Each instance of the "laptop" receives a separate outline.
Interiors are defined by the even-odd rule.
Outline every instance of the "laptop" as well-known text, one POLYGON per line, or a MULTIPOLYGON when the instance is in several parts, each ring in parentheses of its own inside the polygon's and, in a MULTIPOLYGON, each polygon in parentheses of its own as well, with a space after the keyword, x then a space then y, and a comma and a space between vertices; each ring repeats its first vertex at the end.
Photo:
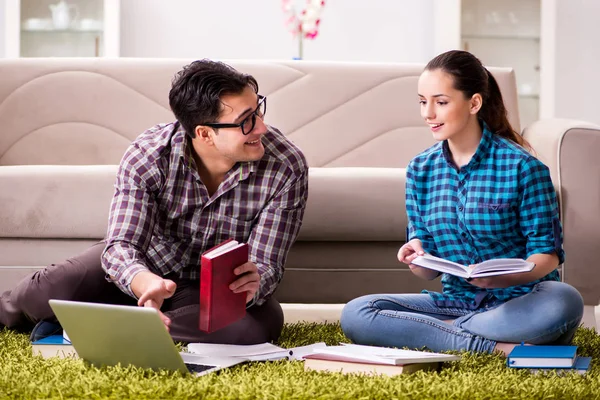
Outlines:
POLYGON ((178 351, 170 335, 156 310, 152 308, 57 300, 52 299, 48 302, 80 357, 95 366, 133 365, 137 367, 164 370, 180 371, 186 374, 203 375, 247 361, 246 359, 238 357, 207 357, 178 351))

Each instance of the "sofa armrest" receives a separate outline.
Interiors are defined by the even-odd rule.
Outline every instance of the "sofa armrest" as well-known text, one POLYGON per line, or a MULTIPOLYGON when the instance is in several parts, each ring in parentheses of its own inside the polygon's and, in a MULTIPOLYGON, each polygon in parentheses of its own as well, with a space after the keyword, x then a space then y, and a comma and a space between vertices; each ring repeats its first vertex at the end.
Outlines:
POLYGON ((583 296, 586 305, 598 305, 600 300, 600 273, 596 272, 597 249, 600 242, 600 165, 597 158, 600 153, 600 126, 580 121, 561 119, 544 119, 534 123, 524 130, 524 137, 533 147, 537 153, 537 157, 549 167, 554 184, 557 188, 560 205, 560 213, 564 231, 564 246, 566 257, 563 269, 563 280, 577 288, 583 296))

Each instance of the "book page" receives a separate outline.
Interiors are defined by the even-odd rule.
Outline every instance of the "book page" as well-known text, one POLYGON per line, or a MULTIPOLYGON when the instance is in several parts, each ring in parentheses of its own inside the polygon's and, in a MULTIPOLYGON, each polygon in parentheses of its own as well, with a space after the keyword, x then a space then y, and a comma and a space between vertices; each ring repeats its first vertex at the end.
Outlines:
POLYGON ((412 263, 415 265, 454 275, 459 277, 468 278, 483 277, 531 271, 535 267, 534 263, 522 259, 514 258, 503 258, 487 260, 472 267, 466 266, 447 260, 427 254, 415 258, 412 263))
POLYGON ((438 353, 428 352, 422 351, 391 348, 372 346, 349 344, 341 344, 350 352, 354 354, 365 354, 374 355, 379 357, 396 359, 399 358, 417 358, 425 360, 429 359, 442 357, 446 356, 450 359, 456 359, 455 356, 438 353))
POLYGON ((525 260, 516 258, 500 258, 498 259, 493 259, 485 261, 477 265, 477 269, 507 269, 522 268, 526 267, 531 263, 525 260))
POLYGON ((189 343, 187 347, 188 352, 204 356, 246 357, 281 353, 289 354, 289 350, 283 348, 269 343, 265 343, 254 345, 237 345, 223 344, 201 343, 189 343))
POLYGON ((374 346, 348 344, 337 346, 331 346, 315 349, 312 354, 323 354, 325 359, 345 361, 356 361, 395 365, 415 363, 446 361, 451 361, 460 359, 460 357, 454 355, 408 350, 397 349, 374 346))
POLYGON ((448 273, 457 276, 464 277, 468 277, 470 270, 469 268, 463 265, 447 260, 427 254, 425 255, 416 257, 413 261, 412 264, 426 268, 432 269, 438 271, 448 273))
POLYGON ((237 241, 233 240, 213 250, 203 255, 205 257, 211 259, 234 249, 242 246, 244 244, 242 243, 238 243, 237 241))
POLYGON ((501 258, 499 259, 493 259, 482 262, 475 267, 473 273, 483 277, 482 273, 498 275, 502 274, 524 272, 531 271, 535 265, 534 263, 521 259, 513 258, 501 258))

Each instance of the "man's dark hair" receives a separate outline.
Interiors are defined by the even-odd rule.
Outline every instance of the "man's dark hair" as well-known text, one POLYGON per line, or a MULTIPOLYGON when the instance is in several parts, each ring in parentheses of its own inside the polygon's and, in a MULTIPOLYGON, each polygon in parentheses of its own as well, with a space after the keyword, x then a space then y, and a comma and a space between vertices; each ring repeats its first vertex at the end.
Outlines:
POLYGON ((216 121, 220 114, 222 105, 221 100, 222 95, 241 94, 249 85, 258 94, 258 84, 254 77, 240 72, 225 63, 204 59, 192 62, 175 75, 169 95, 169 104, 175 116, 190 137, 194 139, 196 126, 216 121))

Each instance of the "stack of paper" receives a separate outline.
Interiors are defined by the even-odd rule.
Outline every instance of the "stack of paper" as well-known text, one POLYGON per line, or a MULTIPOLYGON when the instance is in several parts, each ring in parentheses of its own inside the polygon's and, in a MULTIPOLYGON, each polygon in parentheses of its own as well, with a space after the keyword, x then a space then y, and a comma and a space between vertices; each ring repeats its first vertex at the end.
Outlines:
POLYGON ((329 346, 313 350, 312 356, 318 355, 341 361, 348 361, 367 362, 383 364, 399 365, 412 363, 435 362, 453 361, 461 359, 456 355, 419 351, 361 345, 351 344, 344 344, 339 346, 329 346))
POLYGON ((305 356, 305 370, 310 370, 334 372, 395 375, 415 372, 419 370, 436 370, 442 362, 459 360, 461 358, 456 355, 388 348, 372 346, 346 344, 338 346, 330 346, 314 349, 312 353, 305 356))
POLYGON ((507 365, 512 368, 522 368, 531 370, 533 372, 548 371, 553 370, 560 373, 570 372, 573 371, 584 375, 590 367, 591 357, 582 357, 577 355, 577 346, 531 346, 519 345, 514 348, 507 358, 507 365))

